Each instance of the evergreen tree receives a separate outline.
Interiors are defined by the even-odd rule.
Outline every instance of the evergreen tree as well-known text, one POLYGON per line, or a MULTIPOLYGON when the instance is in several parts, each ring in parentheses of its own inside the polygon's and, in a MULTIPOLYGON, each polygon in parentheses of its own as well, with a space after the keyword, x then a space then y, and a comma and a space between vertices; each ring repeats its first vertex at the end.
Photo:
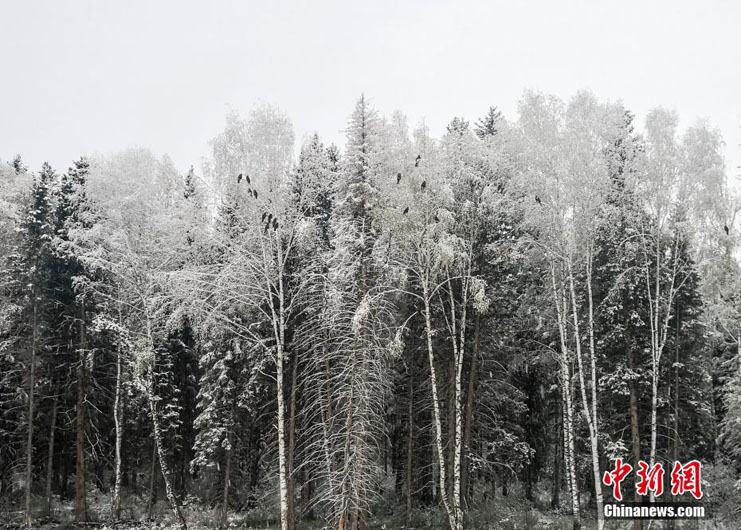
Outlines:
POLYGON ((495 135, 499 132, 500 123, 503 119, 502 113, 498 110, 496 106, 491 106, 485 115, 478 120, 475 125, 475 131, 477 136, 482 140, 495 135))

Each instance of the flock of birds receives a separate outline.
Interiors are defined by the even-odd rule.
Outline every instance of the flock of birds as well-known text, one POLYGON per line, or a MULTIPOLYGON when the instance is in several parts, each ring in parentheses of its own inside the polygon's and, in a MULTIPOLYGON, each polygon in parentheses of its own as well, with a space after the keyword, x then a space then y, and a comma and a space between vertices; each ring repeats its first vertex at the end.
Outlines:
MULTIPOLYGON (((414 167, 417 168, 422 160, 422 156, 418 154, 415 160, 414 167)), ((402 172, 397 172, 396 183, 397 185, 401 182, 402 178, 402 172)), ((423 180, 420 187, 423 193, 426 189, 427 185, 426 180, 423 180)), ((408 205, 403 211, 403 215, 406 215, 409 211, 408 205)), ((437 223, 439 220, 436 214, 435 219, 437 223)))
MULTIPOLYGON (((261 218, 261 222, 264 223, 264 233, 266 233, 271 226, 273 230, 278 230, 279 224, 277 218, 271 213, 263 212, 261 218)), ((251 180, 249 175, 239 173, 237 177, 237 184, 241 183, 244 178, 248 186, 248 194, 254 199, 258 199, 258 192, 251 187, 251 180)), ((417 155, 415 160, 414 167, 418 168, 422 159, 421 155, 417 155)), ((398 172, 396 178, 396 185, 400 184, 403 176, 401 172, 398 172)), ((422 193, 426 190, 427 184, 426 180, 423 180, 420 186, 422 193)), ((537 204, 542 206, 542 201, 538 195, 534 195, 534 199, 537 204)), ((498 193, 503 193, 505 187, 501 184, 498 184, 497 189, 498 193)), ((725 235, 729 235, 730 230, 727 224, 724 224, 725 235)), ((401 214, 407 215, 410 207, 406 206, 401 214)), ((434 218, 435 222, 439 222, 439 218, 436 213, 434 218)))
MULTIPOLYGON (((264 234, 271 228, 275 231, 277 231, 279 227, 277 216, 273 216, 273 214, 268 212, 263 212, 261 216, 261 222, 264 223, 264 234)), ((259 199, 258 191, 252 188, 250 176, 242 173, 237 174, 237 184, 240 184, 244 179, 248 186, 248 195, 254 199, 259 199)))

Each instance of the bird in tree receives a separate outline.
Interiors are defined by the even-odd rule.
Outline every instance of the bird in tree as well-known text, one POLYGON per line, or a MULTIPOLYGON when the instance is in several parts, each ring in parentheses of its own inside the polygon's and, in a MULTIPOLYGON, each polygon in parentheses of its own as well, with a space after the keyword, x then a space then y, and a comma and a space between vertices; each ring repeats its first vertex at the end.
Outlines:
POLYGON ((399 184, 402 178, 402 174, 400 171, 397 175, 396 182, 397 186, 399 184))
POLYGON ((421 190, 424 191, 425 191, 427 185, 426 180, 422 180, 424 181, 421 184, 421 190))
POLYGON ((497 185, 497 192, 501 194, 502 193, 504 192, 504 187, 501 183, 497 185))
POLYGON ((540 198, 536 195, 535 198, 536 203, 540 205, 542 205, 542 202, 540 198))
POLYGON ((257 199, 258 198, 258 194, 257 190, 253 190, 253 195, 254 199, 257 199))
POLYGON ((267 218, 267 213, 265 212, 263 212, 261 218, 261 222, 265 222, 266 216, 267 218))
POLYGON ((267 217, 267 222, 269 225, 272 219, 273 218, 272 213, 269 213, 267 217))
POLYGON ((251 180, 249 176, 250 175, 245 175, 245 178, 248 185, 250 185, 251 184, 251 180))
POLYGON ((437 223, 441 222, 440 221, 439 216, 436 214, 435 213, 434 220, 437 223))
POLYGON ((417 155, 416 159, 415 160, 415 167, 418 167, 421 160, 421 155, 417 155))
POLYGON ((243 178, 243 174, 241 173, 239 174, 238 174, 237 178, 237 182, 238 184, 241 183, 241 182, 243 178))
POLYGON ((729 236, 729 228, 726 223, 726 225, 724 225, 724 230, 727 236, 728 234, 729 236))
POLYGON ((276 217, 275 219, 274 217, 272 224, 274 230, 278 230, 279 224, 276 217))
POLYGON ((406 207, 403 211, 403 215, 406 215, 408 213, 409 209, 409 207, 406 207))

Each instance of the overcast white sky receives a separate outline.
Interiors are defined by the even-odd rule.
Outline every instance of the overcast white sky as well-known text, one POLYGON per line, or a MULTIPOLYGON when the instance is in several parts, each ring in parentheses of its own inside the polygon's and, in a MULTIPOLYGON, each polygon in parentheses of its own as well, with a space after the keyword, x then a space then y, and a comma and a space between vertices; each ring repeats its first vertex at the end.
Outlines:
POLYGON ((19 152, 35 171, 45 159, 62 171, 79 155, 106 154, 132 146, 149 146, 157 155, 168 153, 182 171, 208 153, 208 141, 223 128, 226 113, 233 108, 245 116, 256 103, 273 103, 291 115, 298 140, 317 130, 326 142, 342 143, 341 131, 357 97, 363 90, 385 115, 400 108, 414 125, 424 117, 435 136, 454 115, 474 120, 490 105, 497 105, 510 120, 516 118, 517 102, 525 88, 534 88, 566 98, 588 87, 602 99, 621 100, 642 119, 649 108, 662 105, 678 110, 683 128, 699 117, 708 117, 726 138, 730 175, 740 175, 741 158, 741 1, 480 1, 196 1, 0 1, 0 158, 6 160, 19 152))

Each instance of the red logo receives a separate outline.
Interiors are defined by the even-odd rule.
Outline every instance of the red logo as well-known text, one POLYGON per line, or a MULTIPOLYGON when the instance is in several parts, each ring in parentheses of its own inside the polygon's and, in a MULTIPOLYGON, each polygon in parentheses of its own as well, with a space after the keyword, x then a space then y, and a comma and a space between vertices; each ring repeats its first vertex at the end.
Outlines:
MULTIPOLYGON (((697 459, 684 464, 678 461, 674 463, 670 476, 671 480, 671 495, 677 496, 689 493, 698 500, 702 498, 701 473, 702 464, 697 459)), ((637 494, 643 496, 653 494, 654 498, 662 495, 664 491, 664 478, 665 472, 662 463, 656 463, 652 466, 643 461, 638 461, 636 490, 637 494)), ((613 487, 613 496, 618 502, 623 500, 621 484, 633 470, 632 466, 618 458, 613 469, 604 472, 602 479, 604 485, 613 487)))
POLYGON ((645 496, 652 492, 655 497, 661 496, 664 488, 663 480, 664 476, 664 470, 661 463, 656 463, 652 468, 643 461, 639 461, 639 469, 637 473, 639 478, 636 488, 638 495, 645 496))
POLYGON ((605 471, 602 480, 603 484, 608 486, 613 485, 613 497, 620 502, 622 499, 622 494, 620 486, 623 481, 632 470, 632 465, 625 463, 625 465, 619 457, 615 462, 615 467, 613 471, 605 471))
POLYGON ((683 465, 679 462, 675 462, 671 473, 672 495, 681 495, 685 493, 689 493, 698 500, 702 498, 703 494, 701 488, 701 462, 694 460, 683 465))

